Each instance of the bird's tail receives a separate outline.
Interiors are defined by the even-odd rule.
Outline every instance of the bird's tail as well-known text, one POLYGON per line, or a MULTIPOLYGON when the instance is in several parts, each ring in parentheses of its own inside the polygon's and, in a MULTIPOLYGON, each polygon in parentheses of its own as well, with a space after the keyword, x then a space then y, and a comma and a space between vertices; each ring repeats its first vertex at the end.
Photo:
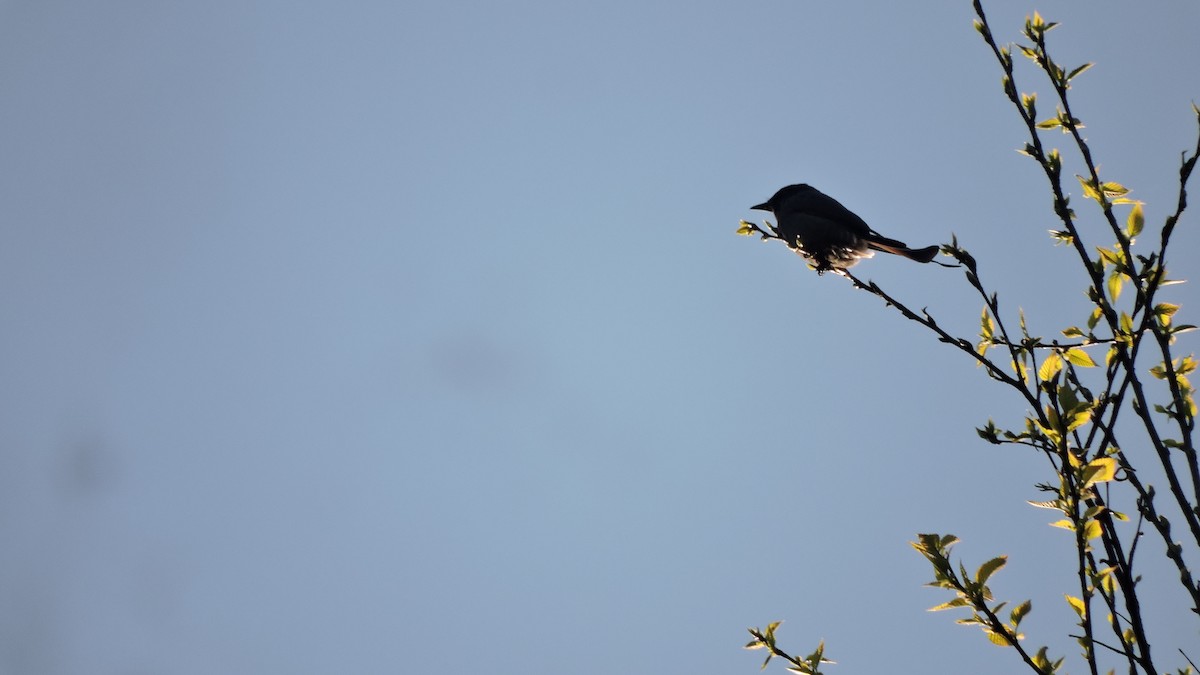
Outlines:
POLYGON ((918 262, 925 263, 931 262, 937 255, 940 249, 939 245, 934 245, 918 249, 912 249, 902 242, 876 235, 868 240, 868 245, 872 249, 902 256, 918 262))

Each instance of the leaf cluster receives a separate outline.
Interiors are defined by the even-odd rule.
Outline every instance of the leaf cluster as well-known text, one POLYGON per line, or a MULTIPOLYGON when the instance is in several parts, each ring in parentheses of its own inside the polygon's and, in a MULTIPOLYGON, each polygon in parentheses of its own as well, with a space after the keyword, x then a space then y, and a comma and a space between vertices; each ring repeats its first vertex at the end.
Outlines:
POLYGON ((748 650, 767 650, 767 655, 760 669, 765 669, 772 659, 778 657, 792 664, 787 667, 788 672, 798 673, 802 675, 821 675, 820 666, 824 664, 835 664, 836 662, 824 658, 824 641, 820 642, 815 650, 805 657, 795 657, 787 653, 778 647, 775 635, 776 631, 782 622, 778 621, 769 624, 765 629, 753 628, 749 629, 753 639, 743 647, 748 650))

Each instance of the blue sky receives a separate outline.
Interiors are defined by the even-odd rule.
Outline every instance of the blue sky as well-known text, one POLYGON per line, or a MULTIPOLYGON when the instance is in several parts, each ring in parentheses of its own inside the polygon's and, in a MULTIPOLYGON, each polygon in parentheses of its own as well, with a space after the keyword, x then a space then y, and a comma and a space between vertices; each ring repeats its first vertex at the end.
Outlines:
MULTIPOLYGON (((808 181, 840 199, 883 233, 919 246, 960 237, 1010 311, 1021 305, 1042 335, 1087 317, 1080 279, 1044 233, 1054 224, 1040 172, 1018 153, 1023 130, 999 91, 999 69, 972 28, 970 3, 799 2, 438 2, 0 3, 0 336, 0 671, 28 673, 439 673, 755 673, 758 655, 741 652, 746 627, 785 618, 784 642, 803 652, 823 637, 841 672, 1012 673, 1017 658, 926 608, 947 599, 922 586, 930 571, 906 543, 919 531, 956 532, 969 562, 1009 553, 996 592, 1035 601, 1026 633, 1068 655, 1069 539, 1023 502, 1048 475, 1037 456, 981 444, 973 426, 1023 412, 963 358, 833 275, 818 278, 784 248, 734 236, 736 222, 783 184, 808 181)), ((1062 22, 1052 47, 1065 63, 1097 62, 1073 91, 1106 176, 1132 187, 1154 224, 1173 202, 1179 152, 1196 140, 1190 102, 1200 97, 1197 6, 1179 1, 1084 12, 1065 2, 989 3, 994 30, 1010 40, 1033 9, 1062 22)), ((860 266, 861 273, 970 336, 980 311, 958 272, 881 256, 860 266)), ((1177 251, 1200 247, 1192 211, 1178 232, 1177 251)), ((1195 277, 1195 262, 1179 258, 1175 276, 1195 277)), ((1021 89, 1049 96, 1026 69, 1021 89)), ((1195 289, 1174 287, 1186 313, 1195 289)), ((1182 647, 1196 632, 1166 628, 1182 647)))

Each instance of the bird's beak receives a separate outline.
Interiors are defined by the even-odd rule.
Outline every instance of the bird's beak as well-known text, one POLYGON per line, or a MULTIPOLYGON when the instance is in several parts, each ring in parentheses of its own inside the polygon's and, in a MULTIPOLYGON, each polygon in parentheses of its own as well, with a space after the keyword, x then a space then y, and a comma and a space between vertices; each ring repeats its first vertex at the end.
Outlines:
POLYGON ((751 210, 761 210, 771 212, 772 210, 770 206, 768 201, 767 203, 763 203, 755 206, 750 207, 751 210))

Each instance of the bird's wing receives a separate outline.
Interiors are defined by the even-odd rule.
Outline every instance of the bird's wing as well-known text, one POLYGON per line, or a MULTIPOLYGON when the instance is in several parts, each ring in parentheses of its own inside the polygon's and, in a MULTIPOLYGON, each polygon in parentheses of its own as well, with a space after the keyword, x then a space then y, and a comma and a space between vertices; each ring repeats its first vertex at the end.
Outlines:
POLYGON ((818 191, 814 190, 815 194, 811 195, 804 205, 804 212, 839 223, 853 231, 856 235, 865 238, 875 234, 864 220, 848 209, 835 199, 818 191))

